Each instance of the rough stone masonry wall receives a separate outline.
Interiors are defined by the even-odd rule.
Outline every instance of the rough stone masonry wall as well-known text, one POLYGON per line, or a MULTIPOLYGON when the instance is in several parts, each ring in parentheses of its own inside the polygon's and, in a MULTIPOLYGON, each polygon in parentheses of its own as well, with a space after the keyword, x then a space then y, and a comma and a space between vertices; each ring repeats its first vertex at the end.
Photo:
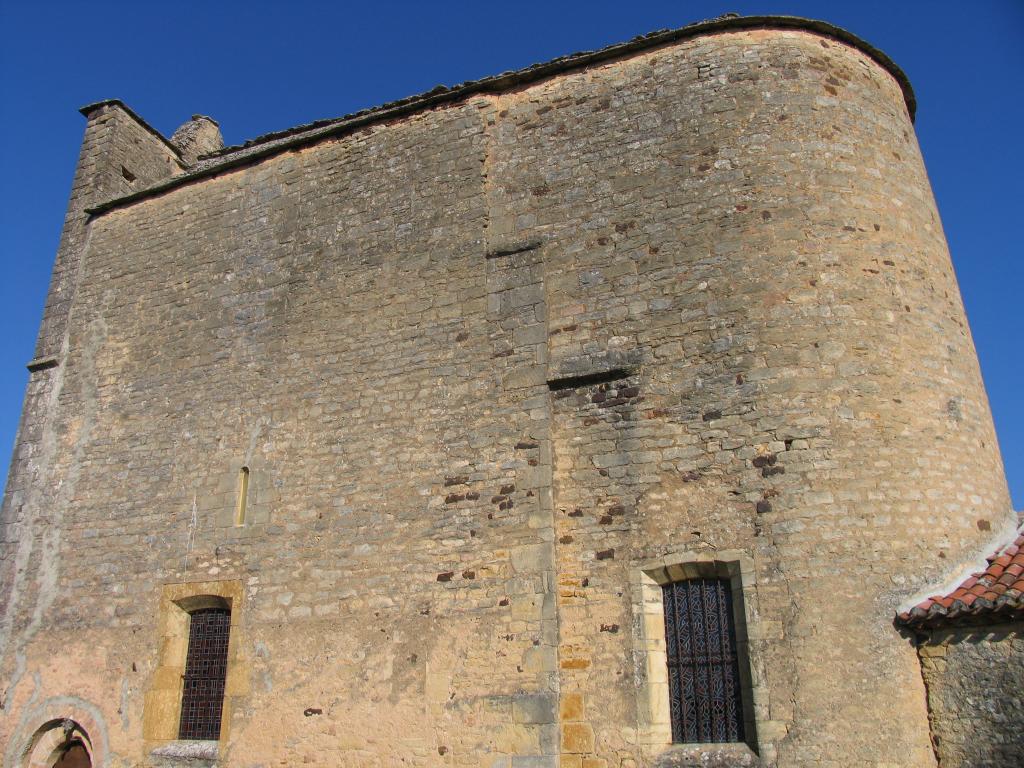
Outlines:
POLYGON ((895 81, 858 51, 803 33, 760 32, 712 37, 564 78, 504 101, 494 177, 508 200, 507 224, 522 238, 543 240, 550 370, 572 372, 640 361, 637 375, 556 395, 553 401, 554 504, 559 582, 561 697, 582 696, 583 708, 562 729, 580 737, 562 747, 577 756, 562 764, 646 763, 652 756, 637 746, 637 670, 628 573, 643 561, 687 551, 743 550, 753 557, 760 616, 751 652, 767 683, 756 735, 766 760, 784 765, 928 765, 933 760, 924 731, 925 711, 914 650, 894 634, 890 621, 899 599, 938 575, 937 551, 955 562, 1011 517, 999 456, 952 270, 910 122, 895 81))
POLYGON ((499 396, 488 313, 481 187, 483 125, 468 106, 384 126, 95 219, 73 320, 62 400, 64 446, 52 475, 78 474, 74 503, 67 505, 57 587, 63 597, 48 612, 47 625, 68 627, 71 634, 41 633, 29 651, 29 669, 55 669, 15 691, 15 706, 70 685, 93 701, 120 704, 106 713, 112 752, 129 764, 145 755, 142 702, 154 674, 161 584, 218 578, 242 579, 247 595, 241 610, 253 692, 234 718, 227 764, 299 763, 388 765, 478 761, 481 755, 553 753, 557 748, 554 725, 536 726, 529 709, 543 706, 552 688, 538 645, 554 646, 553 626, 542 621, 546 583, 526 463, 516 445, 531 426, 529 403, 499 396), (255 513, 246 527, 232 525, 238 468, 249 465, 255 513), (74 658, 80 681, 56 660, 74 658), (491 503, 501 493, 518 504, 491 503))
MULTIPOLYGON (((753 562, 758 602, 751 661, 763 674, 756 744, 766 765, 932 765, 923 689, 914 652, 890 627, 895 604, 937 575, 936 549, 958 561, 1010 512, 998 451, 958 293, 910 122, 895 80, 860 52, 810 33, 768 31, 712 35, 334 138, 98 215, 92 220, 65 343, 46 410, 52 457, 41 469, 19 457, 10 484, 62 489, 20 501, 24 541, 50 541, 41 575, 22 577, 10 624, 19 660, 5 650, 6 695, 0 737, 13 743, 69 691, 109 743, 112 766, 143 765, 159 740, 144 725, 144 702, 159 681, 160 601, 165 584, 241 581, 239 662, 249 686, 235 693, 220 765, 623 767, 686 762, 693 750, 644 743, 630 576, 642 561, 688 551, 741 550, 753 562), (252 516, 233 525, 239 471, 249 466, 252 516), (625 369, 618 379, 574 388, 564 377, 625 369)), ((24 548, 5 536, 6 568, 24 548)))
POLYGON ((78 256, 83 247, 88 217, 84 211, 90 206, 146 187, 180 172, 184 166, 177 154, 125 110, 108 103, 85 108, 88 123, 73 181, 70 197, 36 348, 35 359, 43 359, 59 354, 65 330, 64 324, 73 298, 79 263, 78 256))
POLYGON ((1020 623, 1012 625, 941 630, 935 630, 919 649, 923 674, 927 689, 933 740, 940 768, 1017 768, 1024 753, 1024 635, 1020 623))
POLYGON ((67 353, 69 325, 75 293, 81 278, 81 256, 88 238, 87 207, 169 177, 182 168, 172 149, 122 108, 101 103, 85 110, 88 120, 72 185, 70 198, 30 372, 0 519, 0 606, 0 666, 4 680, 0 698, 6 721, 10 721, 10 697, 28 670, 26 648, 49 621, 49 608, 62 597, 57 582, 62 549, 66 546, 64 513, 74 502, 76 481, 82 467, 74 459, 72 471, 55 476, 53 463, 67 446, 62 430, 81 414, 77 404, 70 414, 59 407, 65 376, 60 363, 67 353))

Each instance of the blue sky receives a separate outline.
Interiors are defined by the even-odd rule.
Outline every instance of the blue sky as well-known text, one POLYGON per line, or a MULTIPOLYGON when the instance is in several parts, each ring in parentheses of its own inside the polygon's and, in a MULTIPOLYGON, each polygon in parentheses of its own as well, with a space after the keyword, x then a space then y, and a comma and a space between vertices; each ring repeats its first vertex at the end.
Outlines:
POLYGON ((908 74, 918 96, 917 130, 938 202, 979 354, 1016 508, 1024 508, 1024 412, 1019 403, 1024 354, 1019 303, 1024 296, 1024 261, 1019 233, 1024 109, 1020 95, 1024 71, 1024 2, 1013 0, 902 2, 849 1, 727 2, 614 2, 563 0, 533 3, 441 2, 205 2, 182 0, 171 5, 151 2, 0 0, 0 324, 0 473, 8 466, 27 376, 24 366, 31 356, 84 124, 77 107, 106 98, 120 98, 166 136, 195 112, 216 117, 229 144, 319 118, 334 117, 445 84, 449 85, 729 12, 790 14, 823 19, 844 27, 888 53, 908 74))

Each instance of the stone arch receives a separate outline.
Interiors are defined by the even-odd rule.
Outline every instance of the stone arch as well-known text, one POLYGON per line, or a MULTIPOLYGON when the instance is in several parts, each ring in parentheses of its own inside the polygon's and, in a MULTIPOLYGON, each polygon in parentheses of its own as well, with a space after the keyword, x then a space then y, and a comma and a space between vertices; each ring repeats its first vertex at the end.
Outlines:
POLYGON ((97 709, 87 702, 71 697, 57 697, 47 700, 24 716, 8 747, 4 762, 5 768, 52 768, 70 751, 81 758, 77 765, 87 764, 91 768, 102 768, 107 765, 108 754, 106 730, 97 709))
POLYGON ((34 734, 27 753, 19 768, 53 768, 69 750, 80 747, 87 753, 89 766, 94 765, 92 743, 89 735, 79 723, 69 718, 47 721, 34 734))

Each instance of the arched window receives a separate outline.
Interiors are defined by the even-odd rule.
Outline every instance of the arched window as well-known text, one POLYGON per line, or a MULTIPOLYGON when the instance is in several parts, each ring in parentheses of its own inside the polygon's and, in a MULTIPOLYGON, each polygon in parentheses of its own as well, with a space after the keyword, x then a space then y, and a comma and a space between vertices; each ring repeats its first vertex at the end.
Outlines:
POLYGON ((231 611, 225 607, 197 608, 189 613, 189 634, 184 676, 178 739, 186 740, 219 740, 227 674, 231 611))
POLYGON ((641 690, 641 739, 655 751, 671 745, 683 755, 711 744, 745 760, 759 750, 756 713, 766 711, 763 659, 751 653, 750 631, 764 634, 758 616, 753 563, 746 553, 731 549, 714 552, 677 552, 638 564, 631 576, 641 690))
POLYGON ((244 589, 238 580, 164 584, 160 601, 160 611, 157 674, 152 675, 150 687, 146 690, 143 723, 144 738, 154 746, 154 754, 172 755, 174 743, 185 740, 208 742, 204 747, 215 750, 217 741, 228 738, 233 713, 248 693, 248 679, 241 662, 244 606, 244 589))

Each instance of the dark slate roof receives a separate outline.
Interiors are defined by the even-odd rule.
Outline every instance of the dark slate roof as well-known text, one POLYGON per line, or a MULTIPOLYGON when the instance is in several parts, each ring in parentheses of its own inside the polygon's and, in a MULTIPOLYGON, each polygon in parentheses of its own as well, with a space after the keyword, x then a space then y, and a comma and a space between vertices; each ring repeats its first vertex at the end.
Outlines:
POLYGON ((1024 620, 1024 529, 1020 529, 1013 541, 989 557, 987 568, 972 575, 947 594, 929 597, 898 616, 897 623, 918 628, 928 628, 949 625, 963 625, 997 623, 1014 620, 1024 620))
POLYGON ((844 43, 860 50, 889 72, 901 87, 911 121, 915 117, 916 99, 906 74, 884 53, 848 31, 826 22, 790 16, 745 16, 726 14, 717 18, 698 22, 676 29, 661 30, 597 50, 572 54, 517 70, 450 87, 440 85, 428 92, 341 117, 322 120, 258 137, 241 145, 230 146, 202 158, 185 172, 134 193, 99 204, 86 210, 91 214, 98 214, 222 172, 232 168, 253 163, 265 157, 334 136, 352 132, 360 128, 462 100, 474 95, 506 92, 514 88, 687 39, 711 34, 749 29, 793 29, 809 31, 844 43))

